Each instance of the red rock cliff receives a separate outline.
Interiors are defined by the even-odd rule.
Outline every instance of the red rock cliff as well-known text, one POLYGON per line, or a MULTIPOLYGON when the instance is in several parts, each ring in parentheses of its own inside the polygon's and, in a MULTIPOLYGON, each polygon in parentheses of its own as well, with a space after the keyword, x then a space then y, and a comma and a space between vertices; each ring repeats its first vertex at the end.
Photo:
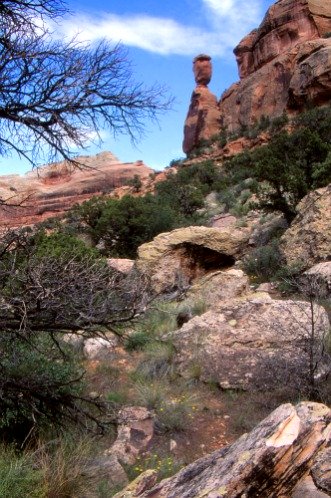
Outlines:
POLYGON ((0 176, 0 198, 8 200, 9 205, 1 208, 0 213, 0 226, 15 227, 35 223, 51 216, 63 213, 69 209, 76 203, 80 203, 90 198, 94 195, 111 192, 115 188, 123 185, 129 179, 138 174, 142 179, 147 178, 153 171, 140 161, 133 163, 121 163, 111 152, 105 152, 92 156, 84 156, 76 158, 76 161, 83 165, 82 169, 74 168, 68 163, 56 163, 41 168, 37 171, 30 172, 23 176, 16 175, 0 176), (12 205, 17 204, 23 201, 22 206, 18 207, 12 205))
MULTIPOLYGON (((323 105, 331 100, 331 38, 327 37, 331 30, 331 0, 280 0, 270 7, 258 29, 254 30, 240 42, 234 51, 237 60, 240 80, 224 92, 219 103, 220 123, 230 131, 235 131, 243 125, 251 125, 263 116, 277 117, 284 112, 292 113, 300 111, 307 102, 317 105, 323 105)), ((200 139, 209 137, 201 136, 197 131, 195 141, 188 152, 198 145, 200 139)), ((214 128, 209 138, 216 132, 214 128)))

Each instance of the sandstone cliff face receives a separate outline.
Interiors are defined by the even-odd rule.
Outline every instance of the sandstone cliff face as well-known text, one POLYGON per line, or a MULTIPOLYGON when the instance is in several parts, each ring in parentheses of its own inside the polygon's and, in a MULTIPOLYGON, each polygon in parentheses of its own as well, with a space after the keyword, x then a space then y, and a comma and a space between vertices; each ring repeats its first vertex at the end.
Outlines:
POLYGON ((222 125, 232 131, 243 125, 250 125, 265 115, 275 117, 285 112, 292 112, 299 109, 308 101, 320 105, 330 100, 331 84, 331 39, 323 38, 331 29, 331 3, 318 0, 280 0, 270 7, 260 26, 241 41, 234 51, 237 61, 241 81, 231 86, 221 97, 220 108, 222 125))
POLYGON ((83 156, 76 159, 83 168, 75 168, 65 163, 56 163, 28 173, 23 176, 16 175, 0 176, 0 198, 7 200, 8 205, 0 209, 0 226, 13 227, 35 223, 51 216, 63 213, 69 209, 76 203, 80 203, 90 198, 94 195, 111 192, 115 187, 122 186, 126 181, 136 175, 146 179, 154 171, 140 161, 133 163, 121 163, 111 152, 103 152, 94 156, 83 156), (13 206, 22 203, 19 207, 13 206))
POLYGON ((210 138, 224 128, 231 132, 238 130, 241 126, 251 125, 260 120, 262 116, 278 117, 284 112, 291 114, 300 111, 308 101, 316 105, 322 105, 330 101, 331 91, 331 39, 325 37, 331 30, 331 2, 321 0, 280 0, 271 6, 258 29, 254 30, 240 42, 234 51, 238 65, 240 80, 223 93, 217 108, 210 105, 211 99, 206 106, 203 98, 193 95, 184 130, 184 152, 188 153, 198 146, 201 140, 210 138))

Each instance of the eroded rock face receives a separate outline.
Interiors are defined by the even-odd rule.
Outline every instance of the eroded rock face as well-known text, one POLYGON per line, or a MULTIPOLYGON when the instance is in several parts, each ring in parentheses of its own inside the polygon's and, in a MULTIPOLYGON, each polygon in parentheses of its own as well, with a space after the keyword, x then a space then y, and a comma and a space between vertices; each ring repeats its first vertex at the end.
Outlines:
POLYGON ((74 168, 66 163, 56 163, 28 173, 24 176, 16 175, 0 176, 0 199, 9 199, 8 204, 17 204, 23 201, 23 207, 12 207, 8 206, 0 208, 0 226, 13 227, 35 223, 52 216, 64 213, 76 203, 80 203, 89 199, 94 195, 111 192, 114 188, 120 186, 135 175, 139 175, 142 179, 147 177, 154 172, 140 161, 133 163, 121 163, 111 152, 103 152, 94 156, 83 156, 75 159, 82 165, 82 169, 74 168))
POLYGON ((152 413, 143 407, 135 406, 137 407, 125 407, 119 412, 118 417, 117 439, 110 449, 106 451, 106 455, 111 455, 116 456, 120 463, 125 464, 134 464, 139 454, 147 448, 154 434, 154 421, 152 413))
POLYGON ((237 61, 241 81, 233 85, 222 95, 220 103, 221 123, 231 131, 238 129, 241 125, 249 125, 260 119, 262 115, 276 117, 285 112, 292 112, 303 107, 307 100, 318 106, 330 101, 331 83, 331 40, 322 37, 331 30, 331 3, 318 0, 280 0, 270 7, 260 26, 241 41, 234 51, 237 61))
MULTIPOLYGON (((220 132, 223 127, 233 133, 243 126, 248 126, 258 122, 263 116, 278 117, 285 112, 289 114, 299 112, 309 102, 318 106, 330 102, 331 88, 331 39, 326 37, 331 30, 331 2, 322 0, 278 0, 267 12, 260 26, 245 37, 234 50, 237 62, 240 79, 224 92, 217 107, 215 99, 206 87, 200 89, 199 85, 193 93, 190 107, 185 124, 183 150, 188 154, 198 146, 202 139, 208 139, 220 132)), ((237 142, 233 152, 242 151, 242 140, 237 142)))
POLYGON ((249 238, 249 231, 226 227, 222 229, 195 226, 177 229, 171 232, 159 234, 154 240, 139 247, 137 265, 139 270, 151 277, 153 288, 157 293, 169 291, 182 287, 188 287, 194 279, 216 270, 226 269, 233 266, 237 258, 241 256, 249 238))
MULTIPOLYGON (((195 317, 171 335, 176 352, 176 364, 178 372, 186 378, 190 378, 192 370, 200 369, 200 380, 217 382, 223 389, 246 389, 267 388, 286 383, 292 383, 294 387, 303 386, 308 377, 309 359, 306 343, 311 334, 311 327, 309 303, 303 302, 274 300, 267 294, 254 294, 220 303, 211 310, 200 316, 195 317)), ((328 330, 329 322, 326 310, 315 305, 315 331, 321 342, 316 338, 314 345, 314 353, 316 357, 322 352, 322 340, 328 330)), ((320 361, 320 372, 324 371, 328 358, 320 361)))
POLYGON ((211 80, 212 72, 211 57, 202 53, 193 60, 193 69, 195 80, 197 86, 192 94, 189 110, 185 121, 184 132, 183 151, 188 154, 192 150, 197 147, 202 140, 208 140, 214 135, 218 133, 220 121, 219 111, 217 99, 215 95, 211 93, 207 86, 211 80))
POLYGON ((331 183, 329 186, 312 192, 302 199, 297 208, 298 214, 287 231, 281 239, 281 248, 285 255, 288 264, 295 264, 300 263, 306 270, 314 265, 331 259, 331 183))
MULTIPOLYGON (((172 477, 164 480, 149 489, 141 489, 133 483, 122 492, 117 494, 115 498, 129 498, 133 497, 150 498, 237 498, 241 496, 266 498, 289 497, 297 484, 310 468, 311 462, 328 443, 331 430, 331 411, 326 405, 304 402, 296 406, 289 404, 282 405, 273 412, 254 429, 249 434, 245 434, 232 445, 217 451, 196 461, 172 477)), ((140 475, 140 482, 144 478, 140 475)))

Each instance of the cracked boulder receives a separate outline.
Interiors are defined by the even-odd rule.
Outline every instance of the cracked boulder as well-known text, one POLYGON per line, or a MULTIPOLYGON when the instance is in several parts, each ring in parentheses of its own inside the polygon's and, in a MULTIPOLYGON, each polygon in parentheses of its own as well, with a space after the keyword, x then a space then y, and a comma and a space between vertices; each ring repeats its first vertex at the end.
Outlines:
POLYGON ((175 363, 178 372, 186 378, 197 377, 204 382, 214 382, 223 388, 253 390, 257 388, 269 388, 287 383, 303 390, 309 385, 309 354, 311 350, 319 364, 315 373, 314 380, 324 373, 330 359, 323 355, 323 343, 330 326, 327 313, 322 307, 314 304, 314 313, 312 317, 309 303, 289 300, 274 300, 265 292, 222 302, 211 310, 200 316, 196 316, 170 335, 176 351, 175 363), (311 340, 313 332, 315 336, 313 343, 311 340))
POLYGON ((296 406, 289 404, 281 405, 248 434, 244 434, 234 443, 194 462, 175 475, 154 485, 150 470, 146 478, 141 474, 139 482, 133 483, 123 491, 117 494, 115 498, 131 498, 135 497, 148 498, 235 498, 243 497, 278 498, 290 498, 296 486, 309 472, 313 460, 329 442, 331 429, 331 410, 326 406, 318 403, 304 402, 296 406))

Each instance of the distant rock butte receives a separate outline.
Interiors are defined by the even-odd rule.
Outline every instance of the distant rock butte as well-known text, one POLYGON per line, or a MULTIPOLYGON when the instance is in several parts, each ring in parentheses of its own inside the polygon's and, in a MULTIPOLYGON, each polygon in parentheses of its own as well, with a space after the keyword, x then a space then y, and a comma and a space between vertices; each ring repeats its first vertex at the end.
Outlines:
MULTIPOLYGON (((207 139, 220 132, 220 129, 225 128, 232 132, 244 125, 249 125, 260 120, 262 116, 278 117, 284 112, 293 113, 300 111, 308 101, 316 105, 322 105, 330 101, 331 91, 331 38, 326 37, 331 31, 331 2, 323 0, 280 0, 271 6, 258 29, 254 30, 242 40, 234 50, 238 65, 240 80, 223 93, 217 107, 211 106, 208 99, 196 98, 199 87, 193 92, 191 104, 185 125, 183 150, 188 153, 196 147, 202 139, 207 139)), ((210 91, 205 87, 203 92, 210 91)))
POLYGON ((28 173, 23 176, 17 175, 0 176, 0 198, 7 200, 7 206, 0 208, 0 226, 14 227, 36 223, 49 217, 63 213, 69 209, 76 203, 80 203, 89 199, 94 195, 111 192, 114 188, 122 186, 129 179, 137 175, 146 180, 153 171, 140 160, 133 163, 121 163, 111 152, 103 152, 93 156, 81 156, 75 159, 82 167, 81 169, 64 162, 55 163, 38 169, 28 173), (14 206, 22 202, 20 207, 14 206))

